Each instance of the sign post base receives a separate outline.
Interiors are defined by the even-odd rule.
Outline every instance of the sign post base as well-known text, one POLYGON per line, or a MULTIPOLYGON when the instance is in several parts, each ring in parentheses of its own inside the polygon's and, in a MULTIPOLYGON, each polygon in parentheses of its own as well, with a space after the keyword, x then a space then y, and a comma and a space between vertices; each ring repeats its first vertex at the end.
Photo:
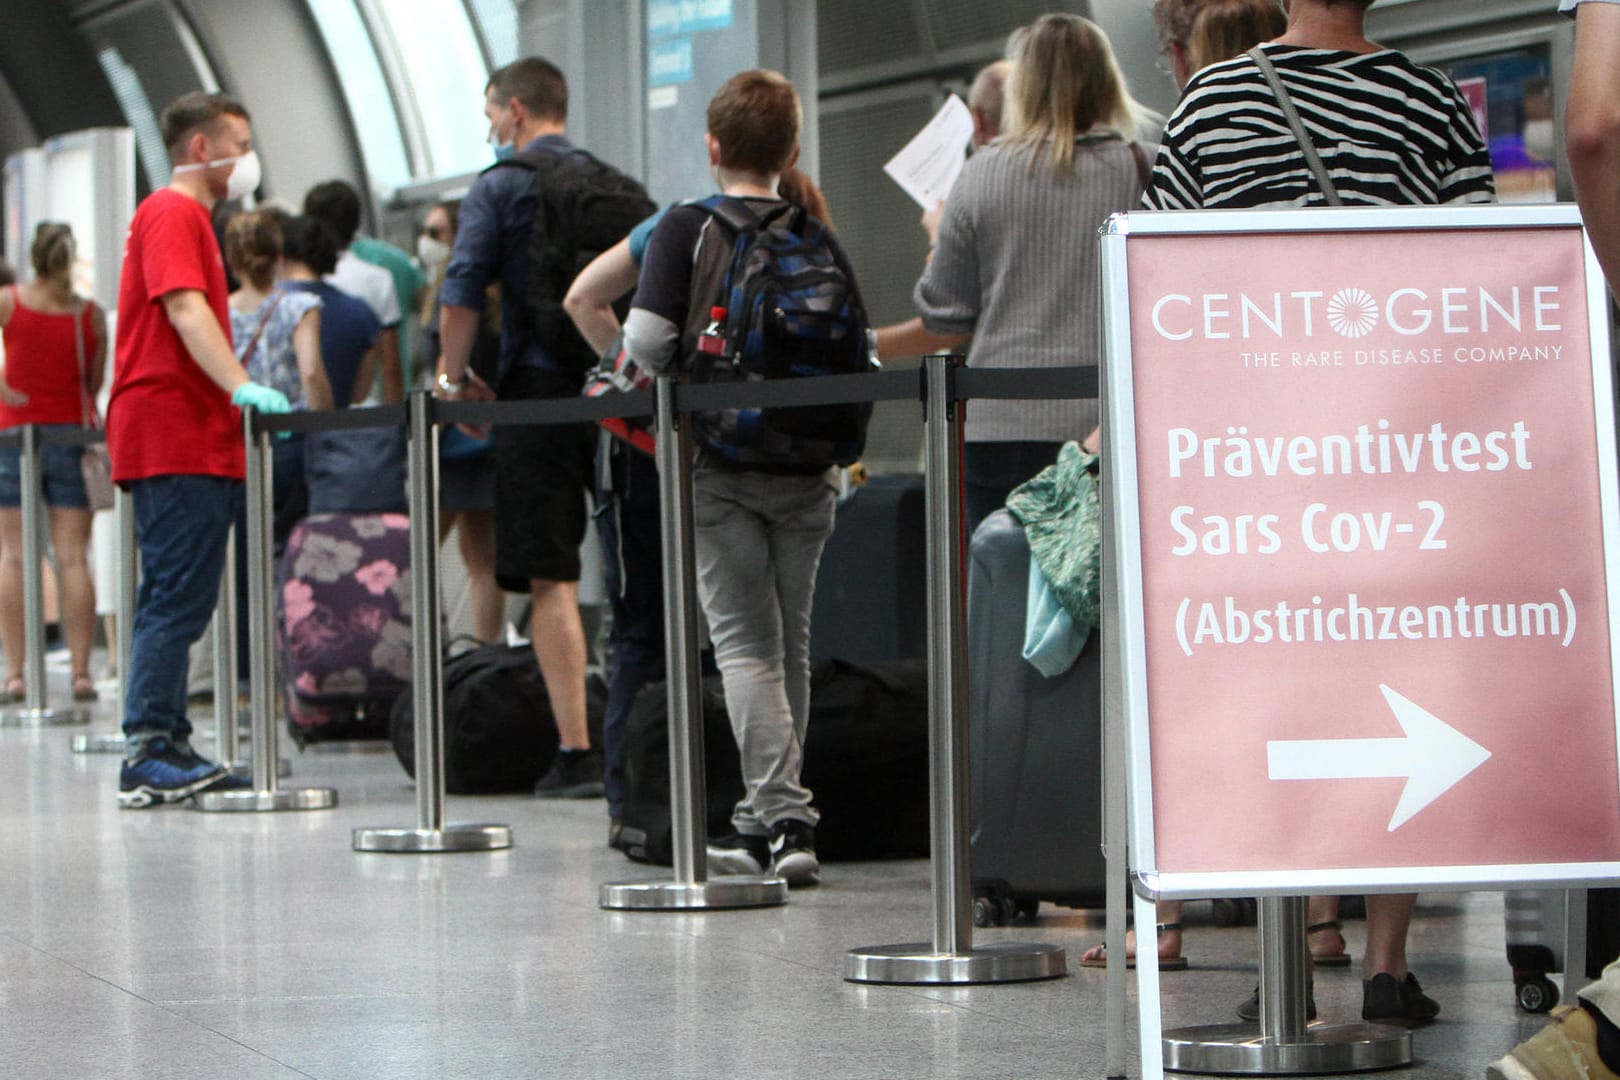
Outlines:
POLYGON ((509 826, 498 824, 451 823, 439 828, 398 828, 376 827, 355 829, 352 835, 352 848, 357 852, 420 854, 505 850, 512 846, 512 832, 509 826))
POLYGON ((1315 1025, 1308 1027, 1298 1041, 1265 1038, 1255 1023, 1236 1023, 1167 1030, 1162 1041, 1164 1066, 1167 1071, 1210 1074, 1270 1076, 1277 1075, 1333 1075, 1386 1069, 1412 1064, 1411 1032, 1401 1028, 1377 1024, 1315 1025))

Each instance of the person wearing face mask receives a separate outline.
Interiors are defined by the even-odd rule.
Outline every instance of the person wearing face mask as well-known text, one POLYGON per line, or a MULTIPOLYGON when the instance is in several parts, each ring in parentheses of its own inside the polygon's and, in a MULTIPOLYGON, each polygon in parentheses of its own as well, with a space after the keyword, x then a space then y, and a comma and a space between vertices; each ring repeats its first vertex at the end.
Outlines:
MULTIPOLYGON (((443 428, 440 445, 440 485, 441 541, 454 529, 467 571, 475 636, 482 642, 494 642, 500 638, 504 601, 494 575, 495 560, 494 543, 495 467, 489 439, 475 437, 455 426, 443 428)), ((417 242, 417 255, 428 278, 422 313, 422 356, 438 357, 440 349, 438 292, 444 277, 457 231, 458 204, 444 201, 428 209, 417 242)), ((470 368, 493 375, 500 346, 499 321, 500 304, 499 289, 492 289, 473 345, 470 368)))
POLYGON ((115 373, 106 426, 114 480, 132 495, 143 574, 135 611, 123 726, 128 751, 121 770, 118 801, 126 809, 180 801, 227 779, 225 768, 198 755, 190 746, 186 702, 188 650, 207 628, 218 594, 229 527, 240 500, 245 469, 240 406, 271 413, 290 410, 285 394, 252 381, 232 350, 225 269, 209 216, 215 203, 251 194, 261 177, 248 111, 229 95, 193 92, 176 99, 162 112, 161 127, 173 167, 170 183, 142 200, 129 227, 119 291, 115 373))

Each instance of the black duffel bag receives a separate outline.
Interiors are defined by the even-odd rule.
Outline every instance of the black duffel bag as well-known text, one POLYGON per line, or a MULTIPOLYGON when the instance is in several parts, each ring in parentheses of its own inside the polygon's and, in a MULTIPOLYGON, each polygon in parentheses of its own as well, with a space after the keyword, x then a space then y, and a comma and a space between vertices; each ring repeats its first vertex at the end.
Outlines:
MULTIPOLYGON (((451 794, 528 793, 551 765, 559 745, 552 707, 531 645, 490 644, 448 658, 443 665, 444 704, 445 790, 451 794)), ((408 774, 415 776, 414 710, 411 692, 401 693, 392 710, 390 736, 395 753, 408 774)), ((606 687, 598 675, 587 679, 587 717, 594 745, 599 742, 606 687)))
MULTIPOLYGON (((827 862, 927 856, 929 849, 927 677, 925 661, 893 661, 863 667, 835 659, 814 665, 802 781, 812 792, 822 819, 816 828, 817 856, 827 862)), ((632 859, 663 865, 672 863, 666 685, 660 682, 646 687, 637 698, 628 722, 621 846, 632 859)), ((707 836, 729 833, 733 806, 743 793, 739 757, 729 722, 720 677, 705 678, 701 695, 705 736, 707 836)))

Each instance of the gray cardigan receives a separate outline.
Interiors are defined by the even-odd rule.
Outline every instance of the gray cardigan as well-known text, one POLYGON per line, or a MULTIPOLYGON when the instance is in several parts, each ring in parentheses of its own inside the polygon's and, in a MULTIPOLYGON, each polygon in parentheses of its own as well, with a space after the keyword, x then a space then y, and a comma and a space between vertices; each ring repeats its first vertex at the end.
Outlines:
MULTIPOLYGON (((1142 192, 1139 167, 1127 141, 1096 133, 1079 141, 1071 169, 1061 176, 1026 147, 998 143, 973 154, 949 195, 940 224, 935 254, 915 288, 914 298, 926 328, 941 334, 974 334, 968 365, 983 368, 1096 365, 1099 340, 1098 228, 1112 212, 1137 208, 1142 192)), ((1097 401, 984 401, 969 404, 965 437, 971 441, 1059 441, 1083 439, 1098 422, 1097 401)))

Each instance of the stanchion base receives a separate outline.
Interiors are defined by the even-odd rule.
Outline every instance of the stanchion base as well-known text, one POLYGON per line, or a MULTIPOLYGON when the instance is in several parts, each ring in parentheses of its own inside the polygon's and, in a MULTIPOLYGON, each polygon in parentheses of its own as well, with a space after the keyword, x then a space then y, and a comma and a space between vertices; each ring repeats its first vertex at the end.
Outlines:
POLYGON ((321 810, 334 808, 338 803, 337 791, 329 788, 306 788, 269 791, 235 790, 202 792, 195 797, 196 810, 206 812, 264 812, 321 810))
MULTIPOLYGON (((233 777, 249 781, 253 780, 253 766, 251 761, 224 762, 233 777)), ((287 779, 291 774, 290 761, 286 758, 278 758, 277 779, 287 779)))
POLYGON ((104 733, 100 734, 76 734, 71 737, 70 746, 72 752, 80 754, 117 754, 122 755, 126 753, 127 743, 125 736, 120 733, 104 733))
POLYGON ((1162 1043, 1165 1069, 1178 1072, 1231 1075, 1331 1075, 1387 1069, 1412 1064, 1411 1032, 1406 1029, 1379 1024, 1310 1025, 1299 1042, 1276 1042, 1263 1039, 1256 1024, 1238 1023, 1173 1029, 1164 1033, 1162 1043))
POLYGON ((89 723, 91 716, 90 709, 83 707, 53 708, 46 707, 41 709, 23 708, 0 711, 0 727, 37 727, 83 725, 89 723))
POLYGON ((904 944, 851 950, 846 956, 844 979, 851 982, 911 985, 961 985, 1031 981, 1060 977, 1066 973, 1066 954, 1061 946, 1038 943, 1004 942, 975 947, 964 953, 938 953, 930 943, 904 944))
POLYGON ((359 852, 392 853, 446 853, 503 850, 512 846, 512 832, 510 826, 499 824, 452 823, 438 829, 410 828, 360 828, 353 831, 352 849, 359 852))
POLYGON ((675 911, 776 906, 785 904, 788 898, 788 884, 780 877, 746 876, 717 876, 703 882, 645 881, 602 884, 599 893, 599 907, 609 910, 675 911))

